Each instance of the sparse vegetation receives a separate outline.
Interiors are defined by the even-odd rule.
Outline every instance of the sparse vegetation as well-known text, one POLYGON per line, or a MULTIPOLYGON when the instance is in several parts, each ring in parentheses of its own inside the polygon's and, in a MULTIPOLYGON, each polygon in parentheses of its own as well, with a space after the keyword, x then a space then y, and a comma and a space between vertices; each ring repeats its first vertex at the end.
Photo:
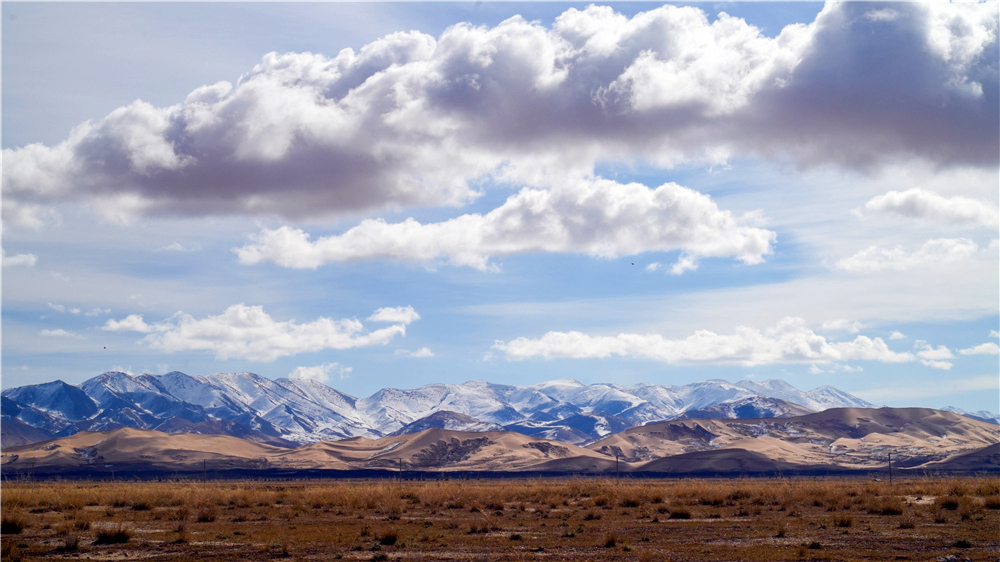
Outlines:
POLYGON ((367 481, 197 482, 46 482, 5 482, 0 492, 3 526, 2 559, 68 559, 77 556, 107 557, 126 544, 130 555, 148 547, 160 561, 262 559, 420 560, 443 556, 450 559, 511 561, 532 558, 539 552, 552 562, 673 560, 677 562, 722 559, 752 562, 814 559, 917 560, 945 556, 959 548, 971 559, 986 559, 1000 547, 995 531, 1000 525, 998 479, 913 479, 889 483, 864 480, 616 480, 567 478, 547 480, 447 480, 416 482, 367 481), (939 545, 939 550, 928 552, 928 545, 939 545))

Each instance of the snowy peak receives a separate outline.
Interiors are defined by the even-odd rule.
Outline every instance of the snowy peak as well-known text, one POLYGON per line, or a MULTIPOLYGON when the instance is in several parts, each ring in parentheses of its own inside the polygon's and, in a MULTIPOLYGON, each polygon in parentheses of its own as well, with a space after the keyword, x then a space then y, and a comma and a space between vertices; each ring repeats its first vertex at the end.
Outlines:
POLYGON ((107 372, 74 387, 59 381, 4 391, 6 411, 17 412, 8 417, 50 433, 121 427, 216 427, 228 432, 258 432, 268 437, 303 443, 359 436, 374 437, 432 427, 476 432, 501 427, 531 435, 551 437, 583 444, 635 426, 687 416, 751 417, 795 415, 835 407, 870 407, 868 403, 832 387, 821 387, 806 393, 781 380, 727 382, 715 379, 676 387, 644 383, 628 387, 610 383, 585 384, 569 378, 522 386, 496 384, 474 379, 461 384, 431 384, 411 389, 383 388, 367 398, 356 398, 314 380, 283 378, 274 380, 249 372, 191 376, 177 371, 160 375, 107 372))
POLYGON ((943 411, 951 412, 956 414, 986 422, 1000 425, 1000 415, 986 410, 982 410, 974 412, 970 412, 953 406, 947 406, 940 409, 943 411))

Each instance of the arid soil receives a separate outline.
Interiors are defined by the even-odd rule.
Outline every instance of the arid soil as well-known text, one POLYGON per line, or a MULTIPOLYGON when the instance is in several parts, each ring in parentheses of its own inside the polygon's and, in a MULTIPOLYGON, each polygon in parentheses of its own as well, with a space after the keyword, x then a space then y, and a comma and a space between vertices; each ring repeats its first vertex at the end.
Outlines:
POLYGON ((953 556, 958 560, 995 561, 1000 555, 1000 478, 910 479, 893 483, 863 479, 825 480, 787 479, 664 480, 567 479, 483 481, 449 480, 422 482, 367 481, 34 483, 5 481, 0 491, 2 515, 2 560, 381 560, 558 561, 619 560, 623 561, 924 560, 953 556))

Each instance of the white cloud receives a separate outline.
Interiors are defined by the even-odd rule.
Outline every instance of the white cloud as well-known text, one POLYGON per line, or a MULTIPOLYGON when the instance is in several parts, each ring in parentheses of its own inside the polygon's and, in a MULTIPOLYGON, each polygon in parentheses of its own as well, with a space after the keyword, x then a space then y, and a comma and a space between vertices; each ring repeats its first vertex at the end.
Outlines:
POLYGON ((404 307, 386 307, 377 309, 367 320, 371 321, 380 322, 400 323, 406 325, 420 319, 419 314, 409 305, 404 307))
POLYGON ((955 358, 952 353, 946 346, 940 345, 936 348, 919 339, 914 346, 917 355, 923 365, 937 369, 949 370, 953 367, 953 363, 945 360, 955 358))
POLYGON ((902 271, 910 269, 927 267, 966 260, 975 256, 980 249, 975 242, 965 238, 957 239, 933 239, 926 242, 917 251, 909 252, 898 246, 888 249, 881 249, 876 246, 872 246, 848 258, 840 260, 836 263, 836 268, 852 273, 871 273, 886 270, 902 271))
MULTIPOLYGON (((861 329, 865 327, 861 322, 855 320, 841 319, 835 319, 837 320, 827 321, 822 323, 822 329, 833 331, 845 331, 853 334, 855 333, 859 333, 861 329)), ((889 339, 893 339, 891 335, 889 339)))
POLYGON ((890 334, 889 339, 892 340, 896 340, 905 339, 906 337, 905 335, 898 331, 894 331, 890 334))
POLYGON ((684 272, 697 270, 698 267, 697 258, 689 253, 684 253, 671 268, 671 274, 676 275, 682 275, 684 272))
POLYGON ((386 259, 431 262, 442 258, 457 266, 468 266, 483 270, 491 269, 490 257, 533 252, 573 252, 608 258, 645 252, 683 249, 686 254, 672 270, 675 274, 694 267, 695 256, 736 257, 747 264, 759 263, 770 253, 774 232, 741 224, 727 211, 721 210, 708 196, 670 182, 652 190, 637 183, 625 184, 594 178, 547 191, 526 188, 486 215, 472 214, 426 225, 411 219, 393 225, 380 220, 366 220, 344 233, 311 241, 304 231, 289 227, 263 231, 254 242, 236 250, 242 264, 273 262, 286 267, 314 268, 327 263, 366 259, 386 259))
POLYGON ((454 25, 437 38, 414 31, 386 36, 356 51, 346 48, 333 57, 309 53, 269 53, 234 85, 224 82, 200 87, 175 105, 157 108, 140 100, 73 129, 64 141, 51 147, 38 144, 3 151, 4 224, 40 225, 46 206, 80 198, 116 221, 135 214, 243 214, 299 218, 339 216, 378 209, 425 205, 461 205, 478 195, 471 182, 508 165, 526 178, 539 171, 548 176, 592 172, 595 162, 645 160, 663 167, 686 159, 722 163, 730 155, 771 157, 809 166, 831 163, 863 170, 907 156, 942 165, 994 166, 998 149, 996 92, 993 50, 998 30, 994 4, 902 3, 872 12, 864 3, 829 3, 811 25, 792 25, 772 39, 740 19, 721 14, 711 23, 700 8, 666 5, 626 18, 609 7, 569 8, 549 28, 515 17, 494 27, 454 25))
POLYGON ((404 349, 400 349, 395 352, 395 355, 400 356, 414 358, 430 358, 435 356, 433 352, 427 347, 423 347, 415 351, 411 351, 404 349))
POLYGON ((859 373, 864 372, 864 369, 860 366, 854 366, 840 363, 842 364, 831 364, 826 368, 822 368, 814 364, 810 366, 808 373, 813 374, 834 373, 838 372, 859 373))
POLYGON ((865 14, 865 18, 871 21, 893 21, 899 18, 900 14, 894 10, 890 9, 881 9, 877 10, 871 10, 865 14))
POLYGON ((1000 346, 994 342, 988 342, 968 348, 959 350, 959 353, 963 355, 995 355, 1000 354, 1000 346))
POLYGON ((108 319, 101 330, 116 332, 127 331, 147 333, 153 332, 156 327, 148 324, 143 320, 143 316, 138 314, 132 314, 119 321, 112 319, 108 319))
POLYGON ((1000 332, 999 332, 996 330, 991 330, 990 335, 990 337, 999 338, 1000 338, 1000 332))
POLYGON ((150 325, 144 322, 140 315, 132 315, 121 321, 109 320, 105 325, 104 330, 129 330, 149 333, 143 341, 151 347, 167 352, 190 351, 213 351, 218 359, 241 358, 253 361, 270 362, 280 357, 328 349, 346 349, 385 344, 398 335, 405 335, 405 325, 401 323, 365 333, 363 324, 355 319, 334 320, 322 317, 308 323, 298 323, 294 321, 276 321, 259 306, 250 306, 240 303, 229 307, 220 315, 197 319, 190 315, 180 312, 161 322, 150 325))
POLYGON ((8 256, 4 249, 2 252, 2 267, 26 267, 31 268, 35 266, 37 262, 37 256, 29 253, 22 253, 8 256))
POLYGON ((913 188, 902 192, 896 190, 873 198, 866 203, 865 208, 870 211, 889 213, 936 222, 946 226, 983 227, 997 228, 1000 223, 1000 211, 993 202, 959 196, 945 197, 927 189, 913 188))
POLYGON ((649 264, 648 264, 645 269, 650 272, 655 272, 660 270, 664 267, 662 263, 657 262, 653 262, 649 264))
POLYGON ((310 367, 302 366, 297 367, 289 376, 290 379, 309 380, 313 380, 324 383, 330 380, 331 374, 335 374, 339 380, 343 380, 349 377, 352 371, 352 367, 343 366, 335 362, 310 367))
POLYGON ((110 314, 112 312, 111 309, 98 307, 93 307, 92 309, 84 313, 85 316, 98 316, 110 314))
POLYGON ((509 342, 498 341, 492 348, 504 352, 508 360, 521 360, 533 357, 554 358, 605 358, 614 355, 656 360, 674 364, 712 363, 748 366, 787 363, 821 363, 854 360, 868 360, 897 363, 913 361, 915 357, 910 353, 898 353, 889 349, 882 339, 859 336, 852 341, 832 342, 808 329, 801 319, 787 318, 777 325, 765 331, 743 326, 737 327, 733 335, 721 335, 703 329, 682 340, 670 340, 658 334, 620 334, 616 336, 593 336, 577 332, 549 332, 538 339, 518 338, 509 342))
POLYGON ((55 337, 66 338, 64 337, 80 338, 81 336, 65 330, 63 329, 44 329, 39 332, 40 335, 48 337, 55 337))

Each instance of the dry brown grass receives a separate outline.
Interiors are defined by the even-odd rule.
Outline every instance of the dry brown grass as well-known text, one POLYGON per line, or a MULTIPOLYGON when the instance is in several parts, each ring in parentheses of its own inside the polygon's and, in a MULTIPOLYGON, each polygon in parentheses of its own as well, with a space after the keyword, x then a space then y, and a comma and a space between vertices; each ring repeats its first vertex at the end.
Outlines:
POLYGON ((914 479, 895 483, 848 480, 613 480, 568 478, 530 481, 447 480, 422 482, 350 481, 115 483, 5 483, 0 491, 0 508, 11 532, 2 536, 2 559, 41 558, 51 560, 86 557, 154 557, 158 560, 274 560, 428 560, 517 561, 543 557, 552 561, 643 560, 698 561, 708 559, 757 561, 774 560, 924 560, 947 555, 992 560, 1000 547, 1000 479, 914 479), (128 534, 123 543, 109 540, 119 530, 128 534))

